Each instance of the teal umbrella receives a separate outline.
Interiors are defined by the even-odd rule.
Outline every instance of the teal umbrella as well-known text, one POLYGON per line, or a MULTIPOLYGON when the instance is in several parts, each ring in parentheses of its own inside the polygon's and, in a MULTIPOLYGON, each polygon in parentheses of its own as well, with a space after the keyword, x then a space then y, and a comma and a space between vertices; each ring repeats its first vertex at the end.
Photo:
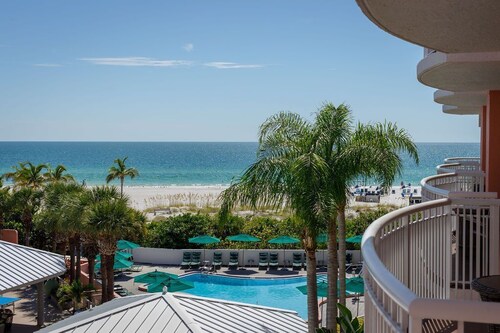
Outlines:
MULTIPOLYGON (((189 238, 188 241, 189 243, 198 244, 202 244, 204 245, 218 243, 220 242, 220 239, 218 238, 207 235, 202 235, 191 238, 189 238)), ((204 261, 205 259, 205 249, 202 251, 204 252, 203 255, 204 261)))
MULTIPOLYGON (((133 265, 133 262, 123 259, 115 258, 113 268, 115 270, 121 270, 129 268, 133 265)), ((95 270, 97 271, 101 269, 101 262, 98 262, 95 266, 95 270)))
MULTIPOLYGON (((322 282, 317 283, 317 296, 320 297, 327 297, 328 295, 328 283, 324 281, 320 281, 322 282)), ((296 287, 302 294, 307 295, 307 285, 303 285, 303 286, 296 287)))
POLYGON ((328 240, 328 235, 325 233, 321 234, 316 237, 316 242, 319 243, 326 243, 328 240))
POLYGON ((124 250, 138 248, 141 246, 137 244, 126 240, 119 240, 117 243, 117 248, 120 250, 124 250))
POLYGON ((207 235, 201 235, 191 238, 188 239, 189 243, 200 244, 208 244, 219 243, 221 239, 207 235))
POLYGON ((364 294, 364 282, 363 278, 358 276, 359 277, 354 277, 346 279, 346 291, 351 293, 358 294, 364 294))
MULTIPOLYGON (((287 244, 300 243, 300 241, 299 239, 288 236, 282 236, 275 238, 268 241, 268 243, 273 244, 287 244)), ((285 257, 285 248, 283 248, 284 252, 283 257, 283 269, 285 269, 285 262, 286 264, 285 257)))
POLYGON ((362 239, 362 235, 357 235, 346 239, 346 242, 353 243, 361 243, 362 239))
MULTIPOLYGON (((118 251, 116 251, 115 254, 115 258, 123 259, 125 260, 129 260, 132 256, 132 254, 130 253, 118 251)), ((99 254, 96 258, 95 260, 97 261, 101 261, 101 255, 99 254)))
MULTIPOLYGON (((364 283, 363 278, 357 277, 346 279, 346 295, 357 294, 364 294, 364 283)), ((324 281, 320 281, 322 282, 317 283, 317 293, 318 297, 328 297, 328 283, 324 281)), ((307 296, 307 285, 297 287, 297 289, 307 296)), ((340 289, 339 285, 339 281, 337 281, 337 290, 340 289)), ((340 295, 338 291, 338 296, 340 295)))
POLYGON ((150 292, 162 292, 164 291, 164 287, 166 287, 168 292, 174 292, 181 291, 194 288, 194 286, 191 282, 183 281, 179 279, 170 277, 169 277, 162 279, 164 280, 156 283, 154 283, 149 285, 147 291, 150 292))
MULTIPOLYGON (((226 238, 231 241, 246 242, 257 242, 262 241, 258 238, 247 234, 237 234, 239 235, 230 236, 226 238)), ((245 265, 244 254, 244 248, 243 251, 243 266, 245 265)))
POLYGON ((155 271, 139 275, 134 278, 134 283, 141 283, 152 284, 161 282, 168 278, 178 278, 178 276, 174 274, 159 271, 155 270, 155 271))

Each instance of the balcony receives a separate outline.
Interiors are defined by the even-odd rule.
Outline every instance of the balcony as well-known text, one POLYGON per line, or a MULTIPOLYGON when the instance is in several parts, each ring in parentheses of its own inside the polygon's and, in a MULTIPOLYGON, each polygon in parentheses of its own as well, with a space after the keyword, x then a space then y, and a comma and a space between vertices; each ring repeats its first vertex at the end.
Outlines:
POLYGON ((363 13, 373 22, 382 29, 395 36, 413 43, 445 52, 487 52, 500 50, 500 40, 498 36, 498 13, 500 9, 500 3, 494 0, 472 1, 464 1, 451 4, 444 0, 356 0, 363 13))
POLYGON ((425 85, 446 91, 461 92, 480 92, 500 89, 500 52, 496 51, 492 52, 464 53, 452 53, 432 52, 424 51, 424 58, 417 64, 417 77, 420 82, 425 85))
POLYGON ((394 211, 373 222, 366 231, 363 239, 362 248, 365 265, 365 332, 487 332, 490 324, 500 324, 500 304, 481 302, 478 294, 470 288, 471 281, 480 276, 500 274, 499 255, 500 251, 499 238, 500 234, 499 219, 500 200, 496 198, 496 193, 481 192, 484 176, 480 170, 478 159, 455 158, 438 167, 439 175, 425 178, 422 183, 427 202, 394 211))

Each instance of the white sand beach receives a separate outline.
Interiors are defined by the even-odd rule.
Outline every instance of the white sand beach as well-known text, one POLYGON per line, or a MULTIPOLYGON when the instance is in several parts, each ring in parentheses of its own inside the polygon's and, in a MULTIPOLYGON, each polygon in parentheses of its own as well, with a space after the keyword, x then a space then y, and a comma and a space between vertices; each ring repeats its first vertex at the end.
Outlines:
MULTIPOLYGON (((176 206, 187 206, 201 208, 214 206, 218 205, 217 199, 219 195, 227 186, 218 185, 216 186, 128 186, 124 187, 125 194, 129 196, 132 207, 141 210, 152 208, 176 206)), ((393 205, 398 207, 408 205, 408 200, 407 195, 404 199, 401 195, 401 188, 395 185, 389 193, 380 197, 380 204, 384 204, 393 205)), ((352 204, 359 205, 375 205, 378 203, 362 202, 354 202, 354 197, 352 204)), ((417 189, 420 194, 420 187, 415 186, 411 189, 417 189)))

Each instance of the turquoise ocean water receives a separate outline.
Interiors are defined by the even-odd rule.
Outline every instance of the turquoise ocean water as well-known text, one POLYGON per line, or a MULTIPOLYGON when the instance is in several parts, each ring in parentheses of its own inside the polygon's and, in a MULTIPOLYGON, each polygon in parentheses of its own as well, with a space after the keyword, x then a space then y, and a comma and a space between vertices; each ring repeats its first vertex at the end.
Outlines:
MULTIPOLYGON (((126 185, 132 186, 201 185, 220 185, 229 184, 233 178, 237 177, 255 160, 257 143, 169 142, 0 142, 0 174, 12 171, 12 166, 24 161, 30 161, 34 163, 49 163, 53 166, 64 164, 80 183, 83 179, 88 185, 104 184, 107 172, 114 159, 128 156, 127 165, 138 169, 141 174, 138 178, 126 181, 126 185)), ((418 166, 403 157, 405 167, 402 175, 396 179, 395 185, 401 182, 418 184, 422 178, 434 174, 436 165, 443 163, 444 157, 463 156, 479 156, 479 143, 418 143, 421 162, 418 166)))

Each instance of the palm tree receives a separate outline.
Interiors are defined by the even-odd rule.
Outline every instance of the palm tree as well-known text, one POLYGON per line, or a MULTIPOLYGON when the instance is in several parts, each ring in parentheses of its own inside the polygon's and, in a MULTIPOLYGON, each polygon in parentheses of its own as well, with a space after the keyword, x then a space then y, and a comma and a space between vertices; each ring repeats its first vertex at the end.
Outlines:
POLYGON ((125 164, 128 157, 123 158, 125 159, 115 159, 114 162, 117 166, 114 165, 110 167, 108 174, 106 178, 106 182, 108 183, 115 179, 120 179, 120 193, 123 197, 123 189, 124 181, 125 177, 129 177, 132 179, 139 175, 138 171, 134 168, 127 168, 125 164))
POLYGON ((45 182, 45 178, 43 172, 43 170, 47 168, 47 165, 43 164, 35 165, 30 162, 26 162, 18 164, 20 165, 14 167, 15 171, 7 173, 2 176, 6 179, 12 179, 14 184, 14 188, 18 188, 25 187, 29 188, 38 189, 42 188, 45 182))
POLYGON ((94 201, 90 208, 88 221, 89 227, 93 229, 97 238, 98 247, 101 254, 101 269, 103 286, 102 293, 102 301, 105 302, 113 299, 114 291, 114 274, 113 276, 114 254, 117 249, 117 242, 121 237, 133 224, 133 217, 132 210, 127 206, 129 198, 125 197, 116 198, 117 193, 116 188, 104 186, 92 189, 89 198, 94 201))
POLYGON ((70 174, 64 172, 68 171, 64 165, 57 165, 55 169, 52 169, 49 164, 48 166, 47 164, 47 171, 44 176, 47 181, 52 182, 74 182, 75 180, 73 176, 70 174))
POLYGON ((222 206, 221 215, 225 216, 235 205, 250 205, 254 207, 260 207, 271 206, 278 209, 289 207, 302 223, 303 228, 302 243, 307 255, 308 324, 309 332, 314 332, 318 325, 318 314, 316 280, 316 236, 320 228, 324 227, 326 214, 324 202, 328 200, 328 193, 321 191, 325 186, 326 181, 325 177, 327 165, 318 152, 317 138, 313 126, 295 113, 282 112, 271 117, 261 125, 259 135, 259 148, 256 162, 248 168, 240 178, 221 194, 222 206))
MULTIPOLYGON (((360 176, 368 177, 380 182, 383 188, 391 185, 396 175, 400 174, 402 167, 402 163, 399 153, 406 153, 418 163, 418 154, 417 149, 407 132, 390 123, 363 125, 359 123, 353 131, 352 127, 351 110, 345 105, 334 106, 330 103, 326 103, 320 110, 316 118, 316 126, 324 152, 323 156, 329 165, 328 186, 327 190, 333 198, 333 209, 330 216, 328 225, 329 239, 328 249, 329 253, 328 274, 329 281, 337 281, 337 264, 339 269, 340 303, 345 304, 345 256, 346 252, 345 233, 345 213, 349 197, 349 186, 360 176), (337 262, 336 253, 337 226, 338 228, 339 250, 339 257, 337 262)), ((335 283, 329 283, 327 323, 330 330, 335 327, 337 292, 335 283)))

